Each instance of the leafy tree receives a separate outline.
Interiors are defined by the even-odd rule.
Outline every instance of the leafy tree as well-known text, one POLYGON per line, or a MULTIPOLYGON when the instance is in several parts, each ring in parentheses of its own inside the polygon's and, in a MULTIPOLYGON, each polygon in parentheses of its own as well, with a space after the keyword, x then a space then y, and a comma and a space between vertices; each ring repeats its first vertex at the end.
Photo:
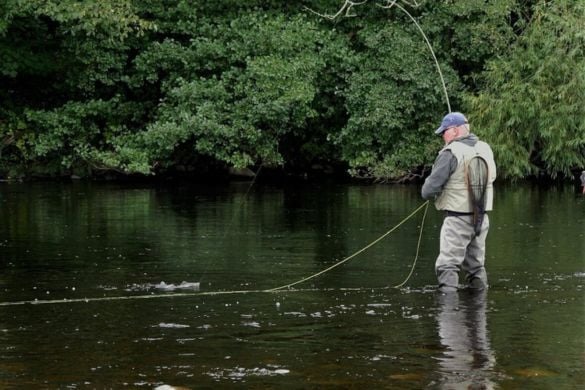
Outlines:
MULTIPOLYGON (((563 65, 553 61, 537 73, 542 81, 539 107, 552 106, 554 95, 548 87, 557 65, 578 67, 583 53, 576 48, 583 40, 550 39, 533 26, 558 23, 559 38, 569 31, 578 31, 576 14, 564 21, 555 19, 569 4, 531 8, 534 1, 494 0, 479 7, 473 0, 450 1, 350 2, 352 16, 330 20, 315 13, 335 13, 342 0, 286 2, 271 0, 196 2, 185 0, 6 0, 0 4, 0 172, 5 175, 95 174, 96 170, 113 170, 128 174, 162 174, 183 165, 195 169, 207 165, 246 167, 261 164, 301 171, 316 163, 347 165, 353 175, 395 180, 412 178, 429 166, 441 142, 431 132, 447 109, 434 60, 411 17, 417 20, 434 48, 443 73, 453 109, 460 109, 465 90, 477 95, 467 107, 478 116, 479 131, 490 137, 489 127, 501 118, 491 96, 521 95, 521 89, 498 83, 500 73, 520 81, 528 65, 519 60, 524 50, 536 57, 559 51, 570 60, 563 65), (516 38, 509 58, 501 57, 516 38), (528 27, 517 22, 533 17, 528 27), (481 77, 489 60, 487 77, 481 77)), ((563 111, 568 124, 562 136, 575 153, 565 156, 550 151, 546 137, 530 144, 530 162, 551 175, 579 164, 581 119, 581 112, 582 71, 572 75, 554 111, 543 111, 532 123, 554 120, 554 112, 563 111)), ((530 108, 514 105, 526 116, 530 108)), ((518 170, 518 177, 534 170, 518 170)), ((510 110, 504 102, 499 112, 510 110)))
POLYGON ((571 170, 585 166, 585 34, 585 3, 568 0, 558 0, 554 2, 540 1, 534 8, 525 30, 506 55, 495 58, 490 61, 479 93, 467 97, 473 122, 484 136, 491 141, 502 172, 512 178, 520 178, 530 175, 571 176, 571 170))
POLYGON ((441 2, 426 2, 417 8, 395 6, 395 2, 387 2, 387 8, 367 7, 361 2, 343 11, 356 15, 357 22, 342 20, 338 29, 345 23, 349 24, 349 29, 356 32, 352 47, 356 51, 353 74, 348 80, 349 85, 345 93, 348 116, 347 124, 333 139, 340 145, 344 158, 351 166, 353 175, 389 179, 410 179, 426 165, 431 163, 440 144, 432 132, 437 122, 448 109, 443 92, 442 80, 436 69, 433 56, 438 57, 453 108, 461 107, 459 96, 462 90, 474 87, 474 79, 482 70, 483 61, 504 48, 513 37, 513 30, 508 20, 513 4, 513 0, 498 0, 479 8, 475 1, 441 2), (424 37, 419 30, 411 18, 417 18, 424 32, 424 37), (424 40, 428 38, 432 42, 433 54, 424 40))
POLYGON ((116 88, 125 80, 124 68, 128 58, 128 41, 133 37, 139 37, 154 25, 137 17, 131 1, 37 1, 11 0, 0 6, 0 51, 7 58, 0 66, 0 133, 3 170, 12 176, 24 173, 58 174, 78 166, 91 169, 90 151, 107 144, 112 132, 132 126, 132 115, 128 116, 124 110, 120 113, 115 111, 122 102, 116 88))
MULTIPOLYGON (((383 26, 365 27, 358 35, 364 48, 356 58, 355 71, 349 79, 349 86, 345 94, 349 116, 347 124, 335 140, 342 146, 343 155, 354 169, 354 174, 388 179, 403 176, 411 169, 424 163, 428 145, 432 140, 432 134, 429 130, 434 124, 435 113, 445 111, 445 102, 440 79, 428 49, 416 30, 400 23, 387 23, 383 26), (408 56, 397 55, 408 52, 408 56)), ((457 85, 458 81, 454 73, 448 73, 450 84, 457 85)))
POLYGON ((280 144, 283 137, 294 137, 296 133, 303 134, 309 120, 317 117, 316 102, 320 90, 319 77, 325 70, 328 60, 321 49, 332 42, 340 41, 333 34, 319 31, 312 22, 301 16, 287 19, 281 16, 268 17, 253 15, 247 15, 216 26, 213 32, 184 44, 168 39, 137 58, 137 64, 146 80, 153 81, 159 77, 161 68, 166 72, 163 88, 164 99, 159 107, 156 120, 147 125, 144 132, 118 138, 114 152, 104 154, 102 162, 117 166, 124 165, 124 150, 135 157, 141 149, 145 159, 124 167, 146 173, 155 165, 163 167, 177 163, 172 157, 178 149, 192 147, 192 153, 209 156, 235 167, 244 167, 256 164, 276 165, 284 163, 281 150, 288 147, 280 144))

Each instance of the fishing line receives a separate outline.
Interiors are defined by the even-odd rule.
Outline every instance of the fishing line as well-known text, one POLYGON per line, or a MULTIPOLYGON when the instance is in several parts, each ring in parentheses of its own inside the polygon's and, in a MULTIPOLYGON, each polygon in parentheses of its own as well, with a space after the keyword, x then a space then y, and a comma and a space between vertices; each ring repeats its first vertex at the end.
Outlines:
POLYGON ((428 209, 429 201, 426 201, 424 205, 425 205, 425 211, 424 211, 419 232, 419 237, 418 239, 416 252, 415 256, 410 272, 406 278, 403 282, 399 284, 394 286, 394 288, 399 288, 406 284, 408 280, 409 280, 413 273, 416 265, 419 254, 424 224, 426 217, 428 209))
POLYGON ((422 28, 413 16, 404 8, 395 1, 393 1, 392 4, 385 6, 379 6, 382 8, 389 9, 395 6, 397 7, 409 17, 416 26, 420 32, 424 39, 430 51, 434 61, 442 83, 443 90, 445 97, 449 114, 451 111, 451 107, 449 99, 445 81, 438 61, 434 51, 431 44, 427 37, 422 28))
POLYGON ((183 293, 161 294, 141 295, 119 296, 69 299, 67 298, 62 299, 48 300, 33 300, 9 302, 4 302, 0 303, 0 307, 12 306, 37 305, 45 305, 77 303, 85 303, 111 301, 123 301, 170 298, 193 297, 231 295, 264 294, 268 293, 273 294, 297 293, 302 292, 329 292, 336 291, 345 292, 376 291, 387 290, 391 287, 370 287, 366 288, 362 287, 350 288, 315 288, 293 289, 272 291, 259 289, 255 290, 237 290, 219 291, 199 292, 183 293))
POLYGON ((207 296, 228 295, 243 294, 260 293, 267 292, 264 290, 234 290, 230 291, 197 292, 185 293, 159 294, 141 295, 119 296, 86 298, 45 300, 34 300, 10 302, 6 302, 0 303, 0 307, 4 306, 31 305, 53 304, 74 303, 83 303, 109 301, 130 300, 158 299, 163 298, 187 297, 200 296, 207 296))
MULTIPOLYGON (((386 5, 375 4, 377 6, 384 9, 390 9, 395 6, 405 13, 417 27, 426 43, 431 53, 441 80, 444 93, 449 114, 451 111, 451 107, 444 78, 437 58, 430 42, 422 28, 416 20, 405 8, 398 4, 398 0, 386 0, 386 5)), ((353 8, 368 2, 368 0, 359 1, 359 2, 347 0, 345 2, 336 14, 321 14, 308 7, 304 6, 303 8, 316 15, 333 21, 343 14, 346 17, 353 17, 356 15, 352 13, 353 8)), ((407 4, 414 7, 418 7, 419 5, 415 0, 412 4, 406 1, 403 1, 407 4)))
MULTIPOLYGON (((272 292, 290 288, 298 284, 305 282, 332 270, 340 266, 373 246, 400 227, 403 224, 416 214, 419 210, 425 207, 425 211, 424 216, 426 216, 426 211, 429 201, 426 201, 409 215, 400 222, 394 227, 361 249, 341 260, 329 267, 321 271, 309 276, 292 283, 273 288, 265 291, 272 292)), ((417 246, 417 252, 415 257, 418 257, 419 248, 417 246)), ((421 227, 420 231, 422 236, 423 227, 421 223, 421 227)), ((403 285, 407 282, 405 281, 396 287, 403 285)), ((418 245, 420 246, 420 235, 418 245)))
MULTIPOLYGON (((70 299, 48 300, 34 300, 10 302, 0 302, 0 307, 7 306, 53 304, 76 303, 82 303, 125 300, 137 300, 182 297, 211 296, 263 293, 298 292, 323 291, 319 289, 290 289, 294 286, 315 278, 336 268, 370 248, 379 242, 397 229, 420 211, 424 206, 425 210, 422 219, 415 258, 409 274, 403 282, 392 288, 400 288, 407 282, 412 275, 418 258, 424 224, 428 208, 429 201, 426 201, 391 229, 361 249, 331 266, 321 271, 292 283, 269 289, 216 291, 183 293, 120 296, 70 299)), ((346 291, 385 290, 390 287, 380 287, 376 288, 342 288, 337 290, 346 291)), ((335 291, 335 289, 325 289, 324 291, 335 291)))

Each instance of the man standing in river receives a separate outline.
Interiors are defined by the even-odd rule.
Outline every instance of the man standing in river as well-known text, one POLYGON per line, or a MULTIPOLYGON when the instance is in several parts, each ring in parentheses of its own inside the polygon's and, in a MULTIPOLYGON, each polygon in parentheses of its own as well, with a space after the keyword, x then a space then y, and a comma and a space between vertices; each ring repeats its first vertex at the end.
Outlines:
POLYGON ((457 111, 445 116, 435 134, 442 136, 445 145, 436 158, 430 175, 424 182, 421 193, 423 199, 434 200, 436 208, 445 212, 440 235, 440 253, 435 264, 435 268, 440 292, 454 292, 458 290, 460 268, 466 272, 466 286, 478 290, 486 289, 488 285, 485 267, 485 243, 489 228, 489 219, 486 212, 493 209, 493 183, 496 177, 496 168, 492 151, 489 145, 470 132, 470 126, 465 116, 457 111), (485 166, 482 198, 478 213, 474 205, 476 201, 474 191, 470 186, 470 162, 477 156, 485 166))

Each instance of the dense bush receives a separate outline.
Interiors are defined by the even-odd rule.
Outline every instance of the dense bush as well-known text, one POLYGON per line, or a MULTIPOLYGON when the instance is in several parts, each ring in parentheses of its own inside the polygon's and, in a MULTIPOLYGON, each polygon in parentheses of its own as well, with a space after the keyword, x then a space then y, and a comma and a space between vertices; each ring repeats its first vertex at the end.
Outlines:
POLYGON ((484 85, 476 96, 470 96, 470 107, 479 132, 491 140, 499 163, 504 169, 505 174, 513 178, 520 178, 531 175, 555 177, 559 175, 570 177, 573 169, 585 166, 585 3, 571 0, 558 0, 554 2, 541 2, 534 8, 533 14, 523 32, 505 56, 489 61, 487 70, 484 75, 484 85))
POLYGON ((541 173, 550 176, 569 175, 571 170, 584 165, 583 94, 583 4, 566 0, 556 2, 497 0, 478 6, 476 1, 428 1, 388 3, 363 2, 331 20, 318 14, 335 14, 344 3, 336 0, 291 2, 226 0, 211 2, 156 0, 6 0, 0 6, 0 173, 9 177, 36 175, 92 175, 100 171, 116 171, 125 174, 161 174, 180 167, 203 169, 205 165, 232 167, 278 166, 288 170, 307 170, 314 164, 344 166, 354 175, 393 180, 414 177, 431 164, 441 143, 431 132, 449 108, 434 60, 420 32, 406 12, 416 19, 434 48, 445 79, 452 110, 468 111, 481 136, 494 144, 502 172, 516 178, 541 173))

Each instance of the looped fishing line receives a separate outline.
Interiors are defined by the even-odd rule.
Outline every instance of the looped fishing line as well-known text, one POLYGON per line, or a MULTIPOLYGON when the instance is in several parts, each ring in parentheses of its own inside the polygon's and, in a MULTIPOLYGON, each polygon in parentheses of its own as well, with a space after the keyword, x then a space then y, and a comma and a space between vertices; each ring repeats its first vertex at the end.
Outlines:
MULTIPOLYGON (((0 303, 0 307, 5 306, 52 304, 75 303, 84 303, 103 301, 129 300, 150 299, 181 297, 204 296, 231 295, 240 294, 290 292, 314 291, 317 289, 289 289, 292 287, 317 277, 330 271, 340 266, 373 246, 397 229, 415 215, 424 207, 425 209, 421 223, 415 258, 409 274, 403 282, 392 287, 397 288, 402 287, 409 279, 413 273, 418 258, 424 224, 428 207, 429 201, 426 201, 409 215, 391 229, 361 249, 331 266, 319 272, 292 283, 270 289, 214 291, 206 292, 181 293, 165 294, 137 295, 105 297, 85 298, 54 300, 35 300, 11 302, 4 302, 0 303)), ((343 289, 349 291, 358 289, 343 289)), ((387 286, 382 289, 387 289, 387 286)))
POLYGON ((372 247, 397 229, 417 213, 421 209, 425 206, 425 211, 421 225, 415 260, 411 272, 405 281, 398 285, 393 286, 397 288, 405 284, 412 274, 418 256, 422 234, 424 221, 428 207, 429 201, 426 201, 409 215, 400 222, 394 227, 361 249, 349 256, 341 260, 329 267, 321 271, 297 281, 289 284, 266 290, 266 292, 273 292, 289 288, 312 279, 336 268, 350 260, 361 253, 372 247))

